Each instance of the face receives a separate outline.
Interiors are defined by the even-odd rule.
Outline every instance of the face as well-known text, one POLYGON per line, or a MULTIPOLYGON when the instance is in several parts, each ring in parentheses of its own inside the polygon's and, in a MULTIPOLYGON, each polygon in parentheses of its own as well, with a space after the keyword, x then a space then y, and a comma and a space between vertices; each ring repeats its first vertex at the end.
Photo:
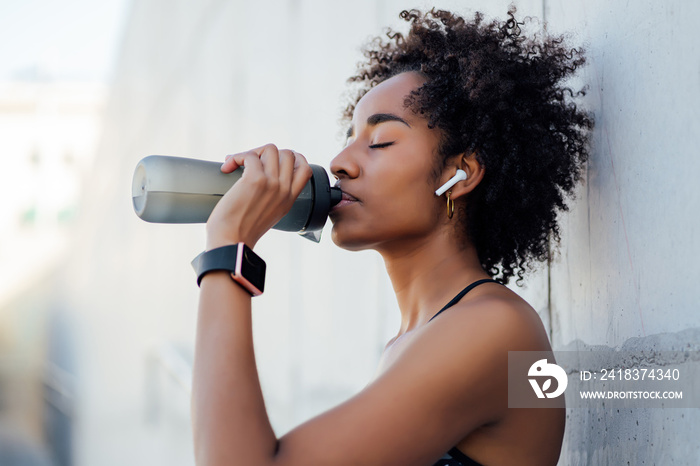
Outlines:
POLYGON ((434 192, 439 186, 432 173, 439 137, 438 130, 428 128, 426 120, 404 106, 404 99, 424 82, 424 78, 416 72, 406 72, 393 77, 372 88, 358 103, 354 112, 347 145, 330 163, 331 172, 339 178, 339 185, 343 192, 358 200, 341 201, 329 214, 333 223, 332 238, 337 245, 349 250, 376 249, 404 244, 409 247, 412 242, 433 233, 438 225, 438 209, 444 208, 443 199, 436 196, 434 192))

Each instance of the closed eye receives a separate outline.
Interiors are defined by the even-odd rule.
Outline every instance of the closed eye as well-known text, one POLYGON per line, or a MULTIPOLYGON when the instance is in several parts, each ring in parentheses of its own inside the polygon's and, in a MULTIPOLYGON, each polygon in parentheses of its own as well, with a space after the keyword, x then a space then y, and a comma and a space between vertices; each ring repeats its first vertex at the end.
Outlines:
POLYGON ((391 141, 393 142, 390 142, 375 144, 369 146, 370 149, 378 149, 387 147, 393 144, 394 144, 395 141, 391 141))

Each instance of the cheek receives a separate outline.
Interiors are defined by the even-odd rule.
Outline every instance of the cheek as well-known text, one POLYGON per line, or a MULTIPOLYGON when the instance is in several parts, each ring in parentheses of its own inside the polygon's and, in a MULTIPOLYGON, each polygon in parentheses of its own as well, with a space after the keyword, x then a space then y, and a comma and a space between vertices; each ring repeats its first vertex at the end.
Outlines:
POLYGON ((427 233, 435 227, 439 221, 443 206, 442 198, 438 198, 429 182, 431 167, 401 164, 401 160, 395 160, 382 166, 375 165, 365 171, 365 185, 372 188, 363 190, 363 205, 343 213, 334 224, 331 235, 335 244, 347 250, 358 250, 386 241, 397 238, 415 237, 427 233))
POLYGON ((411 217, 417 220, 423 216, 428 216, 432 221, 436 217, 434 212, 437 198, 429 181, 431 174, 430 167, 424 164, 416 165, 401 165, 400 161, 395 161, 391 168, 381 171, 385 173, 391 173, 391 176, 386 176, 381 179, 372 180, 374 195, 369 199, 373 213, 388 221, 394 218, 406 219, 411 217))
POLYGON ((383 223, 399 235, 403 232, 412 232, 423 231, 435 223, 436 215, 436 204, 437 196, 425 186, 425 180, 421 179, 412 184, 397 187, 395 191, 385 196, 385 201, 373 209, 373 216, 379 223, 383 223))

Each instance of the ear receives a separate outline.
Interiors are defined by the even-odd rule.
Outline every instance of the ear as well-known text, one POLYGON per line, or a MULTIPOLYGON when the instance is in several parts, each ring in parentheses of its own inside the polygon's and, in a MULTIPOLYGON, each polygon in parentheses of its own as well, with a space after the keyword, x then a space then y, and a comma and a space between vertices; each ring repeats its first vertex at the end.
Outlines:
POLYGON ((468 155, 465 153, 455 157, 454 162, 448 163, 447 167, 443 170, 438 187, 445 183, 454 176, 457 169, 460 168, 467 173, 467 179, 458 182, 451 188, 451 199, 456 199, 467 194, 476 188, 483 178, 484 174, 484 167, 480 164, 476 158, 476 153, 472 153, 468 155))

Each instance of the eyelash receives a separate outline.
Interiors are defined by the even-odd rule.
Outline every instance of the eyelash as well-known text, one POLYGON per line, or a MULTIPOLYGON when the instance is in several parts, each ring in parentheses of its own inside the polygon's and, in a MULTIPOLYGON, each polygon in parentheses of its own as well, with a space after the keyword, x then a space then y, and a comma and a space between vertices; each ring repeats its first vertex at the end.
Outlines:
POLYGON ((395 143, 393 142, 385 142, 387 143, 383 143, 371 145, 368 147, 371 149, 378 149, 387 147, 395 143))

